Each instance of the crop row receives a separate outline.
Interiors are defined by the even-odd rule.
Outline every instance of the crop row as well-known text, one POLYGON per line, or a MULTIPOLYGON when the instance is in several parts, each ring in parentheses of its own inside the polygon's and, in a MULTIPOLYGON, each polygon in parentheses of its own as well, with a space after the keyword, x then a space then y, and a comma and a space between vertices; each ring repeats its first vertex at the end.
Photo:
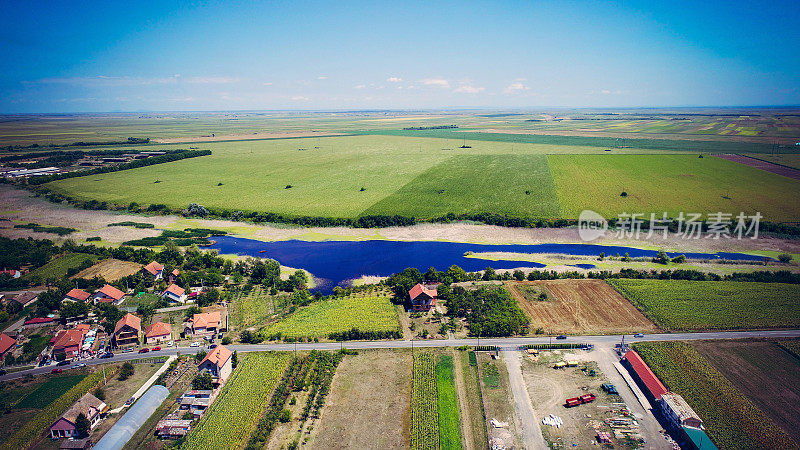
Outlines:
POLYGON ((274 387, 291 357, 289 354, 268 353, 264 354, 248 354, 225 384, 219 396, 189 435, 183 445, 184 449, 202 450, 206 449, 241 448, 246 444, 271 396, 274 387))
POLYGON ((439 449, 439 423, 437 407, 437 385, 435 371, 434 358, 431 353, 415 353, 413 360, 413 370, 411 412, 411 450, 420 450, 439 449))
POLYGON ((690 345, 682 342, 635 343, 634 348, 662 381, 673 391, 681 395, 703 419, 707 434, 720 449, 750 449, 779 448, 783 449, 798 448, 791 438, 748 399, 723 375, 705 358, 690 345))
POLYGON ((330 386, 337 367, 339 363, 344 355, 343 353, 316 352, 316 359, 315 364, 311 372, 309 381, 310 391, 305 405, 301 415, 301 420, 304 421, 310 416, 316 419, 319 415, 319 411, 324 404, 326 397, 330 390, 330 386))
POLYGON ((103 378, 103 372, 96 372, 87 376, 74 386, 43 409, 28 421, 3 443, 3 448, 18 449, 24 449, 31 445, 34 440, 62 414, 79 399, 91 389, 95 387, 103 378))
POLYGON ((442 355, 436 365, 437 405, 439 425, 439 432, 440 446, 444 449, 462 449, 460 430, 459 406, 454 379, 454 365, 453 356, 449 355, 442 355))

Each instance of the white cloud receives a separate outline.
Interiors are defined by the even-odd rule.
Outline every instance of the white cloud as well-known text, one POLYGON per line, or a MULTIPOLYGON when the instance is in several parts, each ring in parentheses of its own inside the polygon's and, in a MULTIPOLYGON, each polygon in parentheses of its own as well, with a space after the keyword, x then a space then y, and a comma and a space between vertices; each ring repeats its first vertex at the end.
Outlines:
POLYGON ((511 94, 529 90, 531 88, 521 82, 515 82, 506 87, 503 92, 505 94, 511 94))
POLYGON ((271 86, 274 84, 271 82, 265 82, 261 84, 264 86, 271 86))
POLYGON ((309 101, 310 99, 310 98, 300 95, 296 95, 298 96, 293 96, 292 95, 291 100, 296 101, 309 101))
POLYGON ((433 78, 429 79, 424 79, 419 81, 424 85, 431 86, 435 86, 445 88, 449 88, 450 84, 448 80, 439 78, 433 78))
POLYGON ((365 89, 367 86, 363 84, 359 84, 359 85, 354 86, 354 89, 365 89))
POLYGON ((476 94, 481 92, 486 89, 482 87, 476 87, 469 83, 464 82, 460 84, 458 88, 457 88, 452 92, 459 93, 476 94))
POLYGON ((239 78, 234 77, 218 76, 211 76, 209 77, 193 77, 186 80, 190 83, 195 84, 225 84, 236 83, 240 81, 239 78))
POLYGON ((398 83, 403 81, 402 78, 392 76, 394 77, 390 77, 385 81, 393 83, 398 83))
POLYGON ((317 79, 320 80, 325 80, 329 78, 326 76, 318 76, 317 79))
POLYGON ((133 77, 125 76, 119 77, 102 75, 90 77, 53 77, 30 81, 23 81, 22 84, 58 84, 75 85, 91 87, 96 86, 138 86, 158 84, 165 84, 176 83, 181 75, 177 74, 176 75, 167 77, 133 77))
POLYGON ((611 94, 611 91, 606 89, 602 89, 604 90, 601 90, 601 94, 606 95, 607 95, 611 94))

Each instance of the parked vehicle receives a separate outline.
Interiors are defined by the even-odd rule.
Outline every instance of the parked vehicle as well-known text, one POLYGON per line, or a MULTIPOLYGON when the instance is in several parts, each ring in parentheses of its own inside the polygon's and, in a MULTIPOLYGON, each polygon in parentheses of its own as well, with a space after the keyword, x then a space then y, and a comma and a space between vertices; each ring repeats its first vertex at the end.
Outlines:
POLYGON ((66 360, 62 361, 61 361, 56 364, 58 366, 65 366, 70 364, 70 361, 66 360))
POLYGON ((634 338, 640 338, 644 337, 644 334, 642 333, 636 333, 634 336, 634 338))
POLYGON ((171 340, 171 342, 170 340, 167 344, 168 347, 171 347, 175 345, 174 343, 175 342, 171 340))
POLYGON ((189 346, 192 347, 200 347, 201 344, 198 342, 194 342, 189 346))
POLYGON ((136 398, 135 397, 131 397, 125 402, 125 406, 129 406, 133 404, 136 400, 136 398))
POLYGON ((560 335, 555 338, 558 340, 563 340, 567 339, 567 336, 565 335, 560 335))
POLYGON ((143 348, 139 350, 138 353, 142 354, 143 353, 147 353, 151 350, 148 348, 143 348))
POLYGON ((86 363, 79 363, 74 365, 70 368, 75 369, 85 367, 87 366, 86 363))
POLYGON ((208 346, 209 349, 213 349, 217 347, 217 344, 212 344, 208 346))
POLYGON ((114 355, 112 352, 107 352, 100 356, 101 359, 111 358, 115 356, 114 355))
POLYGON ((151 349, 151 351, 155 352, 156 351, 160 351, 161 349, 161 347, 160 346, 156 346, 151 349))
POLYGON ((53 368, 50 372, 54 374, 61 373, 63 370, 59 368, 53 368))
POLYGON ((618 395, 618 392, 616 388, 613 384, 609 383, 603 383, 602 388, 605 392, 609 394, 618 395))

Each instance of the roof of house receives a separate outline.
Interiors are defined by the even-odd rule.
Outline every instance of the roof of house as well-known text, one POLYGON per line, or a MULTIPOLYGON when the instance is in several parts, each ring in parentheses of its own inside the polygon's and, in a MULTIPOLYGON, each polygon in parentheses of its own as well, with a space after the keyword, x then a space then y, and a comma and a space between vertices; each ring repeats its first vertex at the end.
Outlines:
POLYGON ((155 261, 153 261, 147 265, 143 268, 145 270, 153 275, 157 275, 158 272, 163 271, 164 266, 155 261))
POLYGON ((178 277, 180 273, 178 269, 177 268, 175 269, 171 272, 172 275, 178 277))
POLYGON ((100 293, 117 301, 118 301, 124 297, 124 292, 108 284, 106 284, 99 290, 95 294, 100 293))
POLYGON ((666 388, 641 357, 635 350, 630 350, 625 354, 625 358, 656 400, 660 399, 662 395, 668 392, 666 388))
POLYGON ((193 316, 189 321, 193 323, 193 328, 204 328, 211 327, 215 328, 218 327, 221 319, 220 311, 213 311, 215 312, 210 312, 195 314, 193 316))
POLYGON ((178 286, 175 284, 171 284, 162 294, 171 293, 176 296, 180 297, 184 295, 185 291, 182 287, 178 286))
POLYGON ((171 334, 171 325, 167 323, 161 322, 156 322, 147 327, 145 334, 146 337, 150 337, 161 336, 171 334))
POLYGON ((683 426, 682 429, 686 434, 689 439, 693 442, 696 448, 700 448, 704 450, 719 450, 703 430, 691 427, 683 426))
POLYGON ((101 412, 105 409, 107 409, 107 405, 92 394, 91 393, 87 393, 68 409, 65 412, 60 418, 63 418, 74 424, 79 414, 83 413, 87 415, 87 413, 91 407, 101 412))
POLYGON ((128 313, 120 319, 117 323, 115 328, 114 333, 117 333, 120 329, 126 325, 130 326, 138 331, 141 331, 141 318, 138 317, 130 313, 128 313))
POLYGON ((16 340, 4 333, 0 333, 0 353, 5 353, 15 345, 16 345, 16 340))
POLYGON ((690 418, 694 418, 701 422, 701 420, 699 416, 684 399, 683 397, 678 394, 670 392, 667 392, 661 396, 661 401, 669 407, 678 417, 681 422, 690 418))
POLYGON ((86 333, 85 329, 79 328, 74 328, 67 330, 63 330, 54 337, 52 341, 54 350, 63 349, 75 346, 79 346, 83 343, 83 339, 86 333))
POLYGON ((32 292, 24 292, 14 297, 13 300, 23 305, 23 306, 30 302, 38 297, 39 294, 32 292))
POLYGON ((29 325, 43 323, 47 323, 54 322, 55 319, 48 317, 37 317, 39 318, 34 318, 26 321, 25 320, 24 325, 29 325))
POLYGON ((71 289, 66 295, 67 297, 80 300, 85 300, 89 298, 90 294, 82 290, 78 289, 71 289))
POLYGON ((232 355, 231 351, 222 345, 219 345, 210 351, 200 363, 201 366, 204 362, 209 361, 213 364, 220 368, 229 360, 232 355))
POLYGON ((437 296, 437 291, 435 288, 431 289, 422 284, 418 283, 409 291, 410 298, 413 299, 417 298, 419 295, 424 294, 432 298, 437 296))

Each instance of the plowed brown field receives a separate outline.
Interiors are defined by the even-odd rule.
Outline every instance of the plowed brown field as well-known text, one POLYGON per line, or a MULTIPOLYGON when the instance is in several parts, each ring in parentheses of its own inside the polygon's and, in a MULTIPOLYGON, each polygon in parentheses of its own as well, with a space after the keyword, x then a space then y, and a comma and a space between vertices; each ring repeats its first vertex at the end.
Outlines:
POLYGON ((657 331, 657 327, 614 289, 602 280, 570 280, 566 279, 528 282, 507 282, 506 286, 515 298, 519 305, 531 320, 530 328, 532 333, 538 328, 542 328, 545 333, 556 334, 566 333, 571 334, 609 334, 647 332, 657 331), (527 301, 518 288, 519 284, 535 285, 544 289, 548 297, 547 301, 527 301))

